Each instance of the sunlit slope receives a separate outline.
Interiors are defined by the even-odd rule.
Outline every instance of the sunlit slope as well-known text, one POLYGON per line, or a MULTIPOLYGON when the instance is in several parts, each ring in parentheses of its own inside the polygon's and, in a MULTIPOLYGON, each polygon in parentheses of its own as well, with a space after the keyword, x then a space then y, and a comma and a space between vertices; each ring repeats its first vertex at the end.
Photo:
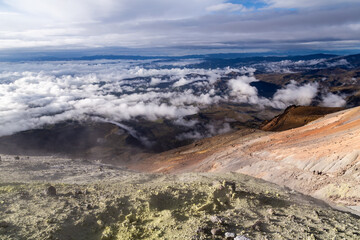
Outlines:
POLYGON ((212 171, 234 171, 244 173, 277 183, 286 185, 308 194, 350 205, 356 205, 360 200, 360 162, 360 108, 359 107, 327 115, 300 128, 279 132, 243 131, 203 140, 192 145, 168 152, 152 158, 144 163, 131 167, 139 169, 147 169, 155 172, 212 171))

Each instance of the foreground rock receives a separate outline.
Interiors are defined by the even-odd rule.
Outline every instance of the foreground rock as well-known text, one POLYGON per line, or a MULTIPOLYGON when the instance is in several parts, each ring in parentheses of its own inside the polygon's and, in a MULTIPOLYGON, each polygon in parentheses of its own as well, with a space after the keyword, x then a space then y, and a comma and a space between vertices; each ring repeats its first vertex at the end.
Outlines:
POLYGON ((240 174, 194 174, 168 175, 140 174, 128 172, 125 177, 91 178, 85 184, 67 183, 52 183, 56 191, 57 198, 43 197, 43 189, 49 186, 48 183, 0 183, 0 239, 68 239, 85 240, 100 239, 104 240, 143 239, 211 239, 215 236, 221 239, 318 239, 356 239, 360 237, 360 221, 356 216, 332 209, 324 203, 266 182, 240 174), (74 189, 79 189, 84 194, 73 194, 74 189))
POLYGON ((54 186, 50 186, 45 190, 45 194, 49 196, 56 196, 56 188, 54 186))

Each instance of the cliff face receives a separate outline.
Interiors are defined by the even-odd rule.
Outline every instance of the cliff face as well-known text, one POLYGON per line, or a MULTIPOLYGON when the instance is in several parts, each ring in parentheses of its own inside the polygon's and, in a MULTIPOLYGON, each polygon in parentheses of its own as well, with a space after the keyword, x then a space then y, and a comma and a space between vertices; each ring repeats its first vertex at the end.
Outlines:
POLYGON ((195 144, 158 155, 140 164, 129 166, 135 169, 146 170, 154 172, 185 172, 189 170, 207 172, 222 172, 231 171, 243 173, 293 188, 304 193, 339 203, 350 205, 360 205, 360 107, 359 107, 327 115, 302 127, 281 132, 243 131, 202 140, 195 144))

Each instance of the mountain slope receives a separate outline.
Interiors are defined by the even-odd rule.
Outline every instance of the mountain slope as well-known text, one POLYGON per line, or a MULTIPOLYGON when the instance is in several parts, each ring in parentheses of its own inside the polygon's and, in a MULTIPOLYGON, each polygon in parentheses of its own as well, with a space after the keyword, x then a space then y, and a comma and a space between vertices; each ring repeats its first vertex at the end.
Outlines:
POLYGON ((189 146, 167 152, 151 158, 143 163, 130 166, 135 169, 147 170, 155 172, 183 172, 191 170, 209 172, 221 172, 234 171, 247 174, 290 187, 307 194, 347 205, 360 205, 360 107, 357 107, 328 115, 299 128, 274 133, 258 131, 245 133, 241 132, 219 136, 201 141, 189 146))

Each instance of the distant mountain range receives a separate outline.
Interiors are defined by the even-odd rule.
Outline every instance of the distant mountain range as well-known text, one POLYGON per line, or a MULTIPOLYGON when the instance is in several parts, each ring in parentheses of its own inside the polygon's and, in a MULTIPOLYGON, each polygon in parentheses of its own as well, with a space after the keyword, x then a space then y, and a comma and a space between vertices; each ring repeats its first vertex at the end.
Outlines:
POLYGON ((20 61, 83 61, 106 60, 136 60, 134 61, 148 60, 155 63, 162 64, 161 68, 171 68, 175 66, 166 64, 171 61, 180 61, 197 59, 202 61, 186 64, 176 67, 215 69, 213 68, 236 67, 254 67, 258 73, 288 71, 302 71, 314 69, 336 68, 351 69, 360 67, 360 54, 342 56, 333 54, 327 54, 321 53, 317 54, 303 55, 275 56, 277 55, 265 56, 258 56, 250 54, 228 53, 223 53, 219 54, 190 55, 178 56, 152 56, 130 55, 102 55, 80 56, 82 57, 72 56, 66 57, 62 56, 12 57, 2 58, 3 61, 17 62, 20 61))
POLYGON ((330 58, 339 57, 339 55, 318 53, 320 54, 285 56, 257 56, 253 54, 235 53, 220 53, 218 54, 200 54, 194 55, 172 56, 166 56, 156 55, 152 56, 134 55, 116 55, 112 54, 81 56, 72 56, 68 57, 60 56, 46 56, 48 55, 31 57, 32 56, 14 58, 15 61, 27 60, 32 61, 56 61, 79 60, 93 60, 106 59, 110 60, 123 59, 137 60, 156 59, 191 59, 195 58, 208 59, 241 59, 255 62, 261 60, 275 61, 288 60, 306 60, 322 58, 330 58))

